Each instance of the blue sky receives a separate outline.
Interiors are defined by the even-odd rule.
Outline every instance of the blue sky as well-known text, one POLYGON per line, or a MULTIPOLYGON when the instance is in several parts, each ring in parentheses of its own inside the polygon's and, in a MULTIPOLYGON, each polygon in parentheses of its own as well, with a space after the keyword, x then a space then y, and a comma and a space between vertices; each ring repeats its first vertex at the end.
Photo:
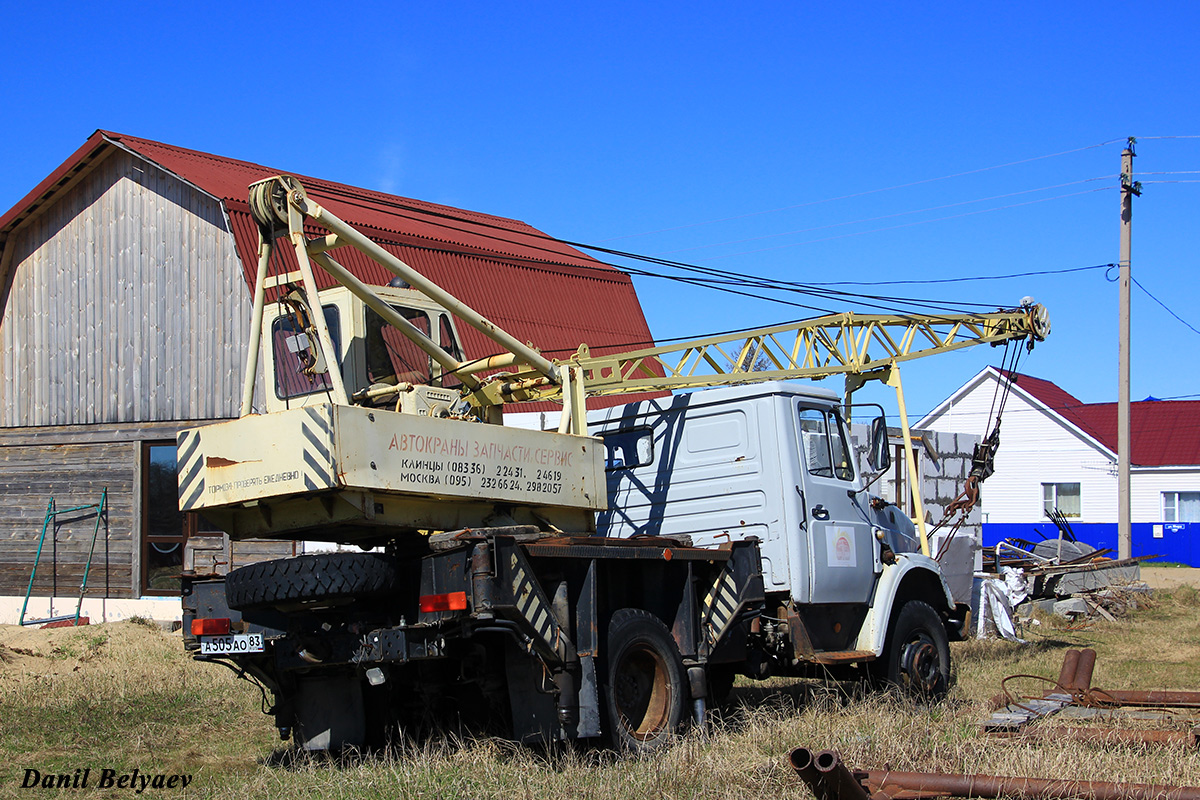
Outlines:
MULTIPOLYGON (((9 9, 0 37, 6 123, 0 131, 0 207, 11 207, 99 127, 330 179, 521 219, 559 237, 773 278, 806 282, 928 280, 1059 270, 1115 262, 1119 256, 1117 175, 1124 136, 1139 137, 1135 168, 1146 189, 1134 208, 1133 267, 1136 280, 1192 325, 1200 329, 1200 187, 1199 176, 1200 137, 1200 129, 1198 102, 1200 5, 1193 3, 929 3, 925 4, 689 3, 237 4, 23 4, 9 9)), ((1117 289, 1100 270, 995 281, 887 287, 887 293, 1001 306, 1030 295, 1049 306, 1055 330, 1021 365, 1088 402, 1115 400, 1117 289)), ((662 339, 804 317, 801 309, 652 278, 634 280, 653 333, 662 339)), ((1199 337, 1136 288, 1133 297, 1133 397, 1200 395, 1199 337)), ((903 371, 911 411, 925 412, 987 364, 999 364, 1000 351, 987 348, 914 362, 903 371)))

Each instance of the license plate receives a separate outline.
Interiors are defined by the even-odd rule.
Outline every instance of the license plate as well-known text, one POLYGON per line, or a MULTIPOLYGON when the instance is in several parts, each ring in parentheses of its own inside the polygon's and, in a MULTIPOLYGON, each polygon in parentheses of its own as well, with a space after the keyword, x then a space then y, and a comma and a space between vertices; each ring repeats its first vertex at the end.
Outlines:
POLYGON ((264 652, 264 642, 262 633, 251 633, 214 636, 200 636, 200 654, 205 655, 219 655, 264 652))

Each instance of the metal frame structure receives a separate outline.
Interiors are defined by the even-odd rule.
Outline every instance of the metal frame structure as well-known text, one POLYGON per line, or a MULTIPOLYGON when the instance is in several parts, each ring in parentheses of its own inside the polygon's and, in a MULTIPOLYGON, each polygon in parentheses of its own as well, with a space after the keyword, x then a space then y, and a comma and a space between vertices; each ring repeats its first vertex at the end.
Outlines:
POLYGON ((62 509, 58 509, 53 495, 48 502, 46 514, 19 619, 19 625, 28 626, 73 620, 73 625, 78 626, 81 615, 82 604, 86 591, 100 526, 103 519, 106 533, 105 538, 107 544, 108 532, 108 518, 107 487, 105 487, 98 503, 89 504, 62 509), (81 580, 75 614, 53 615, 54 590, 50 593, 50 616, 42 619, 25 620, 29 601, 32 594, 38 568, 48 531, 56 541, 59 524, 58 517, 72 514, 81 514, 80 519, 84 519, 90 514, 94 514, 95 520, 88 555, 81 580))

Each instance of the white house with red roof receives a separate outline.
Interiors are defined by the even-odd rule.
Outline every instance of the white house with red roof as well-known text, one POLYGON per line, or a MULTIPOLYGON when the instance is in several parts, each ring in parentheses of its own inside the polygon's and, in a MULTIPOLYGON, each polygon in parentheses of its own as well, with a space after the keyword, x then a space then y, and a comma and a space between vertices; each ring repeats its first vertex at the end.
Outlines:
MULTIPOLYGON (((1058 535, 1046 512, 1056 509, 1065 515, 1078 539, 1099 548, 1117 548, 1117 403, 1084 403, 1050 381, 1016 373, 1005 373, 1013 379, 1000 416, 1000 446, 995 459, 995 471, 982 488, 983 533, 985 546, 1011 535, 1033 541, 1058 535)), ((1131 508, 1134 555, 1161 555, 1167 560, 1200 566, 1200 401, 1166 401, 1149 399, 1131 404, 1131 508)), ((988 434, 1003 394, 1001 372, 989 366, 913 426, 916 430, 988 434)))
MULTIPOLYGON (((25 595, 51 497, 59 509, 96 503, 107 489, 105 522, 91 560, 88 598, 105 598, 109 617, 116 601, 177 594, 182 544, 204 521, 176 510, 175 439, 178 430, 238 416, 257 260, 258 233, 247 204, 249 184, 285 171, 107 131, 97 131, 0 220, 0 597, 25 595)), ((568 357, 583 342, 600 353, 646 345, 652 339, 629 275, 587 255, 522 222, 297 175, 315 200, 520 339, 532 342, 552 358, 568 357)), ((95 516, 49 527, 33 591, 40 615, 46 613, 46 595, 77 593, 92 539, 95 516)), ((393 275, 354 251, 347 251, 342 264, 367 284, 386 285, 393 275)), ((277 554, 290 543, 234 542, 228 558, 237 563, 277 554)), ((466 358, 493 354, 493 342, 466 326, 459 333, 466 358)), ((296 256, 287 248, 276 248, 284 267, 296 256)), ((15 622, 0 602, 0 622, 15 622)), ((317 283, 329 287, 334 281, 322 274, 317 283)), ((178 599, 164 605, 179 613, 178 599)))

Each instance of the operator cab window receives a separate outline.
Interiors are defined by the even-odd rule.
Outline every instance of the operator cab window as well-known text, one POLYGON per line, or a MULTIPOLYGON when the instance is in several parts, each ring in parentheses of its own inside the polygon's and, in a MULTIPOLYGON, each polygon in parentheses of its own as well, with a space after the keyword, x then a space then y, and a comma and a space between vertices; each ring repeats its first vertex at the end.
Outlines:
POLYGON ((803 460, 808 473, 816 477, 833 478, 845 481, 852 481, 855 475, 850 456, 851 452, 844 435, 844 430, 836 414, 828 410, 801 408, 799 412, 799 426, 803 460))
MULTIPOLYGON (((433 376, 441 370, 421 348, 398 329, 391 326, 374 309, 366 308, 366 357, 368 382, 392 384, 401 383, 424 384, 437 383, 433 376)), ((439 315, 436 340, 439 346, 457 360, 461 360, 461 352, 448 319, 445 315, 439 315)), ((432 339, 430 319, 426 311, 394 305, 393 309, 424 335, 432 339)), ((442 385, 453 386, 461 383, 455 376, 448 376, 442 385)))
MULTIPOLYGON (((462 361, 462 352, 456 339, 449 318, 445 313, 439 316, 439 337, 438 342, 442 349, 458 361, 462 361)), ((459 386, 461 382, 456 375, 451 374, 443 377, 442 386, 447 388, 459 386)))
MULTIPOLYGON (((276 395, 282 400, 329 390, 332 386, 328 372, 305 373, 304 369, 315 365, 318 361, 314 355, 320 351, 319 342, 314 341, 311 334, 301 329, 301 324, 292 314, 275 318, 271 330, 276 395)), ((340 353, 341 341, 338 309, 328 304, 323 310, 335 353, 340 353)), ((327 369, 340 368, 336 363, 325 365, 327 369)))

